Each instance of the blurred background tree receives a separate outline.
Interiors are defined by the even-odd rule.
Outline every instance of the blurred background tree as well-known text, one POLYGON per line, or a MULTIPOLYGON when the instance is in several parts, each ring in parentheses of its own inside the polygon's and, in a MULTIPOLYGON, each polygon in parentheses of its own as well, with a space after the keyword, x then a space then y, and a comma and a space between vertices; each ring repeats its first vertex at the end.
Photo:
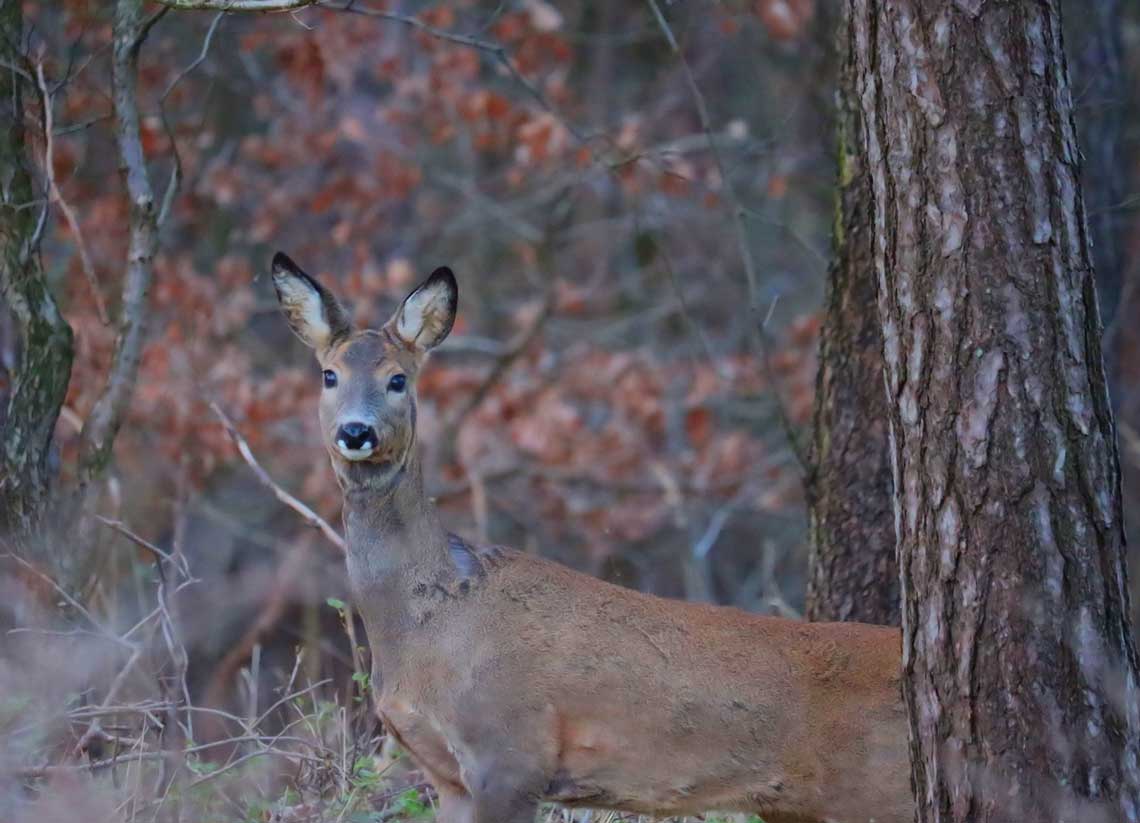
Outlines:
POLYGON ((846 5, 822 29, 834 39, 837 58, 834 149, 837 168, 832 236, 832 258, 828 269, 819 348, 810 466, 805 487, 810 521, 809 572, 806 595, 806 616, 813 620, 855 621, 891 625, 899 625, 899 595, 893 493, 888 437, 887 397, 883 387, 882 334, 876 303, 876 278, 873 265, 873 207, 857 93, 851 24, 846 5))

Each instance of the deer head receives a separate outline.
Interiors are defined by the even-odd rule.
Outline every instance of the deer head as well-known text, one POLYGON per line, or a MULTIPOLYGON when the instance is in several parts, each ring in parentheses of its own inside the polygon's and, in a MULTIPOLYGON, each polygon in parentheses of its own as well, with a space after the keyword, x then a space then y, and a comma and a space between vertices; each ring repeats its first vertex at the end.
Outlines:
POLYGON ((272 261, 272 277, 278 299, 294 333, 314 350, 321 369, 322 389, 319 410, 321 433, 339 481, 346 487, 384 488, 398 477, 414 451, 416 419, 415 380, 428 352, 442 342, 451 330, 457 309, 457 284, 450 268, 437 268, 426 281, 408 295, 391 318, 378 329, 354 330, 348 315, 335 296, 281 252, 272 261))

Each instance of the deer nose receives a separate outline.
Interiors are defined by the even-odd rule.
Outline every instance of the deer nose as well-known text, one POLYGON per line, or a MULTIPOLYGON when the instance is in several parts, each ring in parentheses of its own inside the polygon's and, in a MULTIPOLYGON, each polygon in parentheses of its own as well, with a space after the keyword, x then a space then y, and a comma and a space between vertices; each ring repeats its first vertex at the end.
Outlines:
POLYGON ((374 429, 369 425, 359 422, 350 422, 342 425, 338 428, 337 437, 338 444, 349 451, 355 451, 376 447, 378 439, 374 429))

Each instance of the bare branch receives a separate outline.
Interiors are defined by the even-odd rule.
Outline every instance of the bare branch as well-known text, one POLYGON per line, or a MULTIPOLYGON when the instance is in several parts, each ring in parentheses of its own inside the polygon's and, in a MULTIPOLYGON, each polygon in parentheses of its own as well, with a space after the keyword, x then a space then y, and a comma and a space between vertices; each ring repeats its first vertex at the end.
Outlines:
POLYGON ((118 0, 115 16, 112 76, 116 139, 130 203, 130 234, 126 274, 118 319, 119 329, 115 353, 106 383, 83 427, 80 438, 79 483, 82 489, 100 473, 110 458, 112 446, 133 394, 146 333, 148 296, 153 277, 153 263, 158 247, 157 213, 141 140, 137 91, 138 55, 143 33, 142 0, 118 0))
MULTIPOLYGON (((133 543, 151 553, 157 562, 169 562, 174 563, 175 559, 172 555, 157 546, 129 529, 125 524, 120 521, 99 515, 95 515, 97 520, 120 534, 133 543)), ((184 573, 189 571, 183 568, 184 573)))
POLYGON ((46 583, 67 603, 79 614, 83 616, 92 626, 99 630, 100 634, 109 638, 117 639, 102 623, 93 616, 89 610, 71 595, 54 579, 40 570, 34 565, 14 553, 7 553, 6 556, 22 566, 29 572, 46 583))
POLYGON ((345 552, 345 543, 343 537, 312 509, 278 485, 259 463, 253 454, 246 440, 238 431, 231 420, 216 403, 211 403, 210 407, 220 420, 243 458, 264 485, 272 491, 278 500, 298 513, 310 525, 318 529, 326 539, 341 551, 345 552))
POLYGON ((82 268, 91 290, 100 321, 105 325, 109 323, 105 300, 77 218, 73 210, 60 191, 54 174, 54 147, 53 98, 45 80, 42 59, 35 62, 36 82, 40 95, 43 114, 44 158, 44 174, 48 184, 50 198, 55 200, 75 240, 82 268))

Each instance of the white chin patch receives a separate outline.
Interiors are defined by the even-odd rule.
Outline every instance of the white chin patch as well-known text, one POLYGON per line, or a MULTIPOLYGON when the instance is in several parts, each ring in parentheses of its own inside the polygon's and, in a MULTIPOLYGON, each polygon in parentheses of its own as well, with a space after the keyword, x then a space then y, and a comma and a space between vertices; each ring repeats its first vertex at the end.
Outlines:
POLYGON ((348 448, 343 440, 338 440, 336 444, 338 452, 347 460, 352 461, 358 461, 367 459, 373 454, 375 446, 370 443, 366 443, 362 448, 356 449, 352 449, 348 448))

